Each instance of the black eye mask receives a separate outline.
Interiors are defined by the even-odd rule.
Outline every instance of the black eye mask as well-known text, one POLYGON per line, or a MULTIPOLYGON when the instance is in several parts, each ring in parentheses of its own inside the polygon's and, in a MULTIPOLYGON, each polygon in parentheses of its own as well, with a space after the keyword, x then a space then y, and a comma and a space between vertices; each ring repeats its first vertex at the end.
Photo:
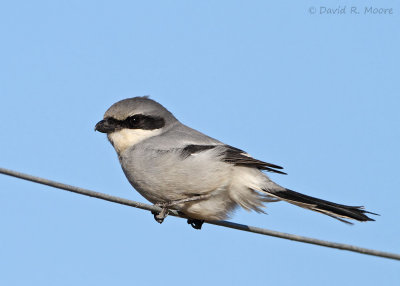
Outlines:
POLYGON ((149 130, 153 130, 161 128, 165 125, 165 121, 163 118, 154 116, 149 116, 141 114, 137 114, 129 117, 124 120, 118 120, 110 117, 100 121, 96 125, 95 130, 105 133, 110 133, 115 131, 115 130, 127 128, 128 129, 136 129, 149 130))

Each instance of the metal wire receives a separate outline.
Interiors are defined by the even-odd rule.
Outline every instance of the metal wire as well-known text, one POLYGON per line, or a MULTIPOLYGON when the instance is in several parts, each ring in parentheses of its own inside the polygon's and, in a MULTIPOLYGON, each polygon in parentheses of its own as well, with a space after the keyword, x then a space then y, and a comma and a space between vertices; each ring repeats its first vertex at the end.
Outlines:
MULTIPOLYGON (((350 251, 368 255, 387 258, 396 260, 400 260, 400 254, 386 252, 345 244, 332 242, 296 235, 284 233, 276 231, 225 221, 206 221, 206 223, 244 231, 291 240, 306 243, 332 248, 350 251)), ((0 173, 33 182, 68 191, 108 201, 141 209, 156 212, 161 212, 160 208, 155 206, 142 203, 93 191, 86 189, 65 184, 50 180, 26 174, 3 168, 0 168, 0 173)), ((185 218, 173 210, 169 210, 169 215, 185 218)))

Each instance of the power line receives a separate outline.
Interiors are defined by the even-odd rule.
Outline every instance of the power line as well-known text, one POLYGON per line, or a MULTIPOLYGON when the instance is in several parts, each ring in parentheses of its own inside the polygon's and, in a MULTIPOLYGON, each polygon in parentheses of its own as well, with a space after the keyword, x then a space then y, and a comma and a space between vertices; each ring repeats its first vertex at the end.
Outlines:
MULTIPOLYGON (((400 260, 400 254, 385 252, 346 244, 338 243, 316 239, 297 235, 289 234, 271 230, 225 221, 206 221, 206 223, 249 232, 291 240, 306 243, 332 248, 350 251, 375 256, 398 260, 400 260)), ((73 186, 50 180, 26 174, 3 168, 0 168, 0 173, 33 182, 68 191, 108 201, 141 209, 156 212, 160 212, 161 208, 154 206, 126 199, 78 187, 73 186)), ((177 211, 169 210, 169 215, 185 218, 186 217, 179 215, 177 211)))

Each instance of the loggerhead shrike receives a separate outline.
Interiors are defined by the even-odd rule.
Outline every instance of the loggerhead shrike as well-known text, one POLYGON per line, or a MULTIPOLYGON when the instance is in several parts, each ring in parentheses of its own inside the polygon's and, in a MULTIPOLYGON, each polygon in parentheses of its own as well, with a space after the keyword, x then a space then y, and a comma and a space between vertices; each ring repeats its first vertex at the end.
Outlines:
POLYGON ((204 220, 225 220, 239 205, 245 209, 262 213, 263 203, 282 200, 301 207, 325 214, 341 221, 350 223, 344 219, 353 219, 359 221, 374 221, 366 213, 375 214, 362 209, 364 207, 342 205, 309 196, 287 189, 273 182, 263 171, 285 174, 280 166, 252 158, 248 153, 212 138, 182 124, 162 105, 146 97, 135 97, 122 100, 112 105, 104 114, 104 119, 96 123, 95 130, 107 134, 108 139, 116 150, 122 168, 131 185, 146 199, 162 208, 161 212, 153 215, 160 224, 168 214, 168 209, 175 209, 190 218, 187 222, 199 230, 204 220))

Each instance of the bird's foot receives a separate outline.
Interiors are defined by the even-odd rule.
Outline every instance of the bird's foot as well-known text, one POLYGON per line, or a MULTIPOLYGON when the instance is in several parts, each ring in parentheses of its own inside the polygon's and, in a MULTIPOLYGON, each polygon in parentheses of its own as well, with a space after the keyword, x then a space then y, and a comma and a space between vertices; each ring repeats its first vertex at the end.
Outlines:
MULTIPOLYGON (((178 200, 172 201, 163 202, 154 204, 156 206, 162 209, 161 210, 160 212, 152 212, 156 221, 161 224, 168 215, 168 208, 175 206, 179 204, 196 201, 200 200, 204 200, 209 198, 212 196, 209 194, 205 194, 201 195, 194 195, 194 196, 178 200)), ((205 222, 202 220, 192 219, 188 219, 188 224, 190 224, 193 228, 197 229, 201 229, 202 225, 205 222)))
POLYGON ((164 205, 166 204, 155 204, 155 206, 157 206, 161 208, 161 211, 159 212, 152 211, 153 216, 154 214, 154 219, 159 223, 161 224, 168 215, 168 208, 164 205))
POLYGON ((189 224, 195 229, 199 230, 201 229, 204 222, 204 220, 192 219, 188 219, 187 222, 189 224))

